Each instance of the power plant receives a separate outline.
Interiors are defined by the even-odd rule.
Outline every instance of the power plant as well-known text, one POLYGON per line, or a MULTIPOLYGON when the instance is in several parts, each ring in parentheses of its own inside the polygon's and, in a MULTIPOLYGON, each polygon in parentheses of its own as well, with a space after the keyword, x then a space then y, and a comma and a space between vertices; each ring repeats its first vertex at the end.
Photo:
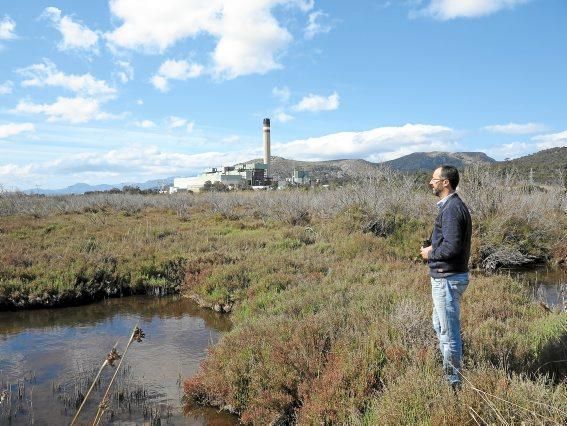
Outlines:
POLYGON ((207 169, 200 175, 195 177, 181 178, 175 178, 173 186, 169 190, 170 193, 175 193, 181 190, 187 190, 195 192, 199 192, 205 186, 206 182, 214 183, 219 182, 229 187, 250 187, 255 189, 266 188, 272 184, 272 179, 270 169, 270 146, 271 142, 270 125, 270 119, 266 117, 263 121, 263 140, 264 154, 263 163, 243 163, 232 166, 226 166, 218 168, 214 167, 207 169))
POLYGON ((270 147, 271 139, 270 131, 271 133, 270 124, 270 119, 266 117, 263 121, 263 130, 264 152, 264 163, 266 166, 266 171, 265 175, 266 179, 270 179, 270 147))

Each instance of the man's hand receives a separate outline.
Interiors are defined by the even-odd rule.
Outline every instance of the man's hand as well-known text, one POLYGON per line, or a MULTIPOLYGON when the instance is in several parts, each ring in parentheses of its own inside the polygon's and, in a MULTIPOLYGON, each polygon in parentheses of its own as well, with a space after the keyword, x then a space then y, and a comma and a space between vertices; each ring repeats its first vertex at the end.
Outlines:
POLYGON ((430 251, 431 253, 432 247, 433 246, 430 246, 426 247, 422 247, 420 251, 423 259, 428 260, 429 256, 430 251))

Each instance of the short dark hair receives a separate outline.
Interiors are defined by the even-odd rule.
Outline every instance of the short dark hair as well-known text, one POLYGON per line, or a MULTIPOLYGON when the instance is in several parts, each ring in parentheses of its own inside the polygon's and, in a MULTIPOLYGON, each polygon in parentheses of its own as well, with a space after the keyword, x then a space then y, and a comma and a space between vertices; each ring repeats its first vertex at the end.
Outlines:
POLYGON ((449 165, 442 165, 437 168, 441 169, 441 177, 444 179, 448 179, 450 183, 452 189, 454 190, 456 189, 458 185, 460 180, 459 173, 456 167, 449 165))

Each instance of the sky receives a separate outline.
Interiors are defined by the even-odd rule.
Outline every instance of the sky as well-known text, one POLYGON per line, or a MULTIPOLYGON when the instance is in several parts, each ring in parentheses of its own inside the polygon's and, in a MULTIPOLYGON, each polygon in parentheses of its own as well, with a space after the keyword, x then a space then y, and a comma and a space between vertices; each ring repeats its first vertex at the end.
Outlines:
POLYGON ((102 0, 84 1, 0 0, 0 189, 59 188, 77 183, 110 184, 195 175, 207 167, 233 164, 262 157, 262 118, 271 117, 272 155, 307 161, 356 158, 379 162, 422 151, 481 151, 498 160, 523 156, 544 149, 567 145, 567 0, 362 0, 350 2, 339 0, 102 0))

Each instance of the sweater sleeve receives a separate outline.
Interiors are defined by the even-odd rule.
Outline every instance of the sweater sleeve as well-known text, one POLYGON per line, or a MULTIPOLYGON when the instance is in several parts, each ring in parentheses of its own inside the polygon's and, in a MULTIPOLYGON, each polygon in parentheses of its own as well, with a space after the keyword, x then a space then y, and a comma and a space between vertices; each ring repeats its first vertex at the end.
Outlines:
POLYGON ((443 211, 442 216, 442 232, 443 238, 439 246, 437 247, 429 253, 429 260, 441 261, 450 259, 458 255, 463 248, 464 241, 463 228, 463 218, 462 213, 459 209, 453 208, 448 208, 443 211))

